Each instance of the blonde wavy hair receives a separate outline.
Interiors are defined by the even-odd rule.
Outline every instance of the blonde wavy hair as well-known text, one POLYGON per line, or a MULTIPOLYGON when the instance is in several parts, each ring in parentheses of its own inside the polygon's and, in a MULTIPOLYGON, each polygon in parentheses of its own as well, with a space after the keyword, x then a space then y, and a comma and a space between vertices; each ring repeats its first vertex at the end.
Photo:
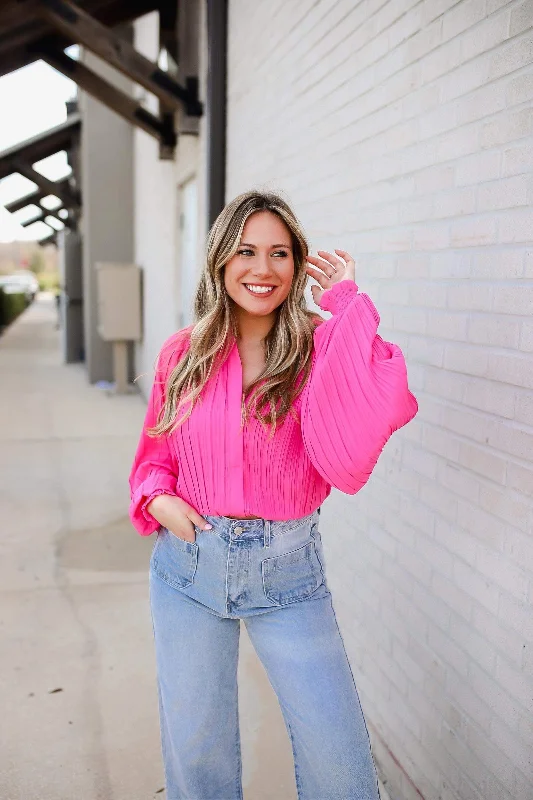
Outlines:
POLYGON ((254 213, 268 211, 278 216, 286 225, 291 235, 294 261, 294 276, 289 294, 277 309, 276 321, 264 340, 265 368, 248 389, 242 403, 243 421, 250 412, 265 426, 271 425, 270 436, 274 435, 277 425, 282 423, 288 413, 293 412, 292 405, 304 387, 310 373, 314 328, 323 318, 307 309, 304 292, 308 276, 305 270, 308 246, 302 227, 289 205, 274 192, 248 191, 238 196, 226 205, 213 224, 208 236, 206 261, 196 292, 194 304, 194 324, 190 334, 190 346, 186 354, 169 374, 166 386, 166 397, 156 425, 146 430, 149 435, 158 436, 170 433, 188 418, 206 383, 228 356, 238 333, 234 310, 235 303, 226 290, 224 282, 225 266, 237 251, 246 221, 254 213), (190 405, 179 420, 178 410, 184 404, 190 405))

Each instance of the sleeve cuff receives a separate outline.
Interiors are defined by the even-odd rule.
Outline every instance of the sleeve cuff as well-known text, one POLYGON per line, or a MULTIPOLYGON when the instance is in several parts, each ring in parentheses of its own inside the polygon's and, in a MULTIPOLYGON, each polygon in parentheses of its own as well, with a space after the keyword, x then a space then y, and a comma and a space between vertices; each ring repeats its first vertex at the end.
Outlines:
POLYGON ((338 314, 343 312, 357 294, 358 290, 358 285, 350 279, 346 279, 334 284, 332 287, 323 292, 319 305, 322 310, 331 312, 333 314, 338 314))
POLYGON ((157 496, 164 494, 175 496, 173 492, 170 492, 164 489, 160 488, 161 489, 154 490, 144 501, 141 506, 141 511, 145 519, 150 523, 154 522, 157 524, 159 524, 151 514, 147 511, 147 507, 152 500, 157 496))

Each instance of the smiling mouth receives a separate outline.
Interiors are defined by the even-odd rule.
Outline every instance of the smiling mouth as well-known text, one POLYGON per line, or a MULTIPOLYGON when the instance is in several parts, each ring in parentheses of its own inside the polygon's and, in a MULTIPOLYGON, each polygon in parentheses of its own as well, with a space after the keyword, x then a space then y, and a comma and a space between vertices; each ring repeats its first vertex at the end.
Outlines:
POLYGON ((273 292, 277 286, 265 286, 249 284, 243 284, 246 290, 251 294, 256 297, 265 297, 270 296, 273 292), (249 287, 251 286, 258 286, 255 290, 249 287))

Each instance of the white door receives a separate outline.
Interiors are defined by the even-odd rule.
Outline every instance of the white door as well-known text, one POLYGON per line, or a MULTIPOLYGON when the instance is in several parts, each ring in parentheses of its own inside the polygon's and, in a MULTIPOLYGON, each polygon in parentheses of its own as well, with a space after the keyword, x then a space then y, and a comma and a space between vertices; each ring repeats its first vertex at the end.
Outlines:
POLYGON ((200 271, 197 259, 197 182, 195 178, 188 181, 181 186, 180 209, 180 262, 179 266, 181 277, 180 284, 181 288, 180 321, 179 328, 184 327, 192 323, 193 317, 193 302, 200 271))

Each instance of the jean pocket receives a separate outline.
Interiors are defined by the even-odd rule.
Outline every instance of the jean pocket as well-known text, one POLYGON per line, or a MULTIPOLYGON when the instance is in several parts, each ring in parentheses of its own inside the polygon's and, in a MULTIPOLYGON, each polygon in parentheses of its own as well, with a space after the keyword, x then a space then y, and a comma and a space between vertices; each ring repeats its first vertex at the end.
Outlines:
POLYGON ((198 546, 196 542, 190 542, 176 536, 163 527, 159 533, 151 556, 151 566, 155 574, 174 588, 182 589, 193 584, 198 562, 198 546))
POLYGON ((262 560, 261 565, 263 587, 264 593, 268 600, 277 605, 284 605, 308 598, 319 588, 323 581, 322 568, 316 552, 314 542, 311 541, 292 551, 262 560))

